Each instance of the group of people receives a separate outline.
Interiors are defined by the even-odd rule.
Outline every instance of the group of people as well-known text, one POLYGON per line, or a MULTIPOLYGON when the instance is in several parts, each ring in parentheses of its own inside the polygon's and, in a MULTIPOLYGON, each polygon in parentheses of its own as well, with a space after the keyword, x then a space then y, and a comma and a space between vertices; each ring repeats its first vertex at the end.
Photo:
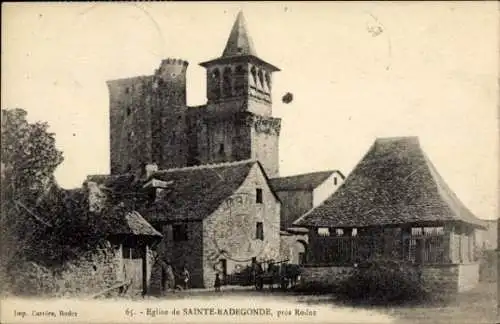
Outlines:
MULTIPOLYGON (((282 278, 288 277, 292 286, 296 284, 300 271, 291 265, 285 264, 281 264, 279 265, 269 261, 266 271, 263 270, 262 264, 252 260, 251 269, 252 280, 256 282, 260 280, 263 285, 263 278, 262 274, 265 272, 272 275, 269 278, 271 286, 276 276, 282 278)), ((182 289, 189 289, 190 285, 190 274, 186 266, 184 266, 182 271, 177 278, 171 263, 167 260, 164 261, 161 261, 162 277, 162 292, 164 293, 168 291, 175 291, 178 285, 182 287, 182 289), (180 285, 177 280, 178 277, 181 281, 180 285)), ((215 291, 220 291, 222 285, 222 281, 219 273, 216 273, 214 285, 215 291)))
MULTIPOLYGON (((174 291, 177 287, 176 277, 172 266, 170 262, 167 260, 162 262, 161 266, 162 270, 162 291, 165 292, 170 290, 174 291)), ((189 289, 190 278, 190 274, 186 266, 184 266, 180 276, 182 280, 182 289, 189 289)))

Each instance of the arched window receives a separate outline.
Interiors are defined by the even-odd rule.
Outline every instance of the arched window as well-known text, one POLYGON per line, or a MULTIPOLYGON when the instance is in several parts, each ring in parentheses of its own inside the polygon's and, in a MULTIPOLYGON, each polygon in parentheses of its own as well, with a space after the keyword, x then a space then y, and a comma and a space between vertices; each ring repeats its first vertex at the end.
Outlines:
POLYGON ((246 72, 243 66, 239 65, 238 65, 235 70, 234 79, 234 90, 236 95, 240 95, 244 94, 245 86, 245 72, 246 72))
POLYGON ((231 75, 232 73, 231 68, 227 67, 224 69, 223 78, 223 83, 222 88, 223 92, 223 96, 231 96, 232 94, 232 84, 231 75))
POLYGON ((251 71, 252 79, 251 77, 252 81, 252 84, 255 86, 257 86, 257 71, 255 67, 256 66, 252 66, 251 71))
POLYGON ((266 72, 265 74, 265 78, 266 84, 268 89, 270 90, 272 85, 271 75, 270 74, 266 72))
POLYGON ((214 97, 216 98, 220 96, 221 87, 220 86, 221 81, 220 78, 220 72, 218 68, 216 68, 211 71, 210 78, 209 83, 210 81, 210 87, 212 95, 212 97, 214 97))
POLYGON ((261 88, 264 88, 264 78, 262 70, 258 70, 258 76, 259 84, 261 88))

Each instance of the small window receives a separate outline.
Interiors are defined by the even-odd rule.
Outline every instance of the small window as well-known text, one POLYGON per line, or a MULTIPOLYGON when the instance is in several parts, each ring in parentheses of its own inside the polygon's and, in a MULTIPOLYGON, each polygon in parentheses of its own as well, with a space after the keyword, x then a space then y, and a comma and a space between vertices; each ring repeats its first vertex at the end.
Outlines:
POLYGON ((127 95, 130 91, 130 88, 128 87, 125 88, 125 92, 127 95))
POLYGON ((224 154, 224 144, 219 144, 219 154, 224 154))
POLYGON ((263 196, 262 189, 258 188, 256 190, 256 203, 260 203, 259 204, 263 203, 263 196))
POLYGON ((175 242, 186 241, 188 240, 187 224, 175 224, 177 225, 173 225, 173 239, 175 242))
POLYGON ((257 222, 256 225, 256 239, 259 240, 264 240, 264 239, 263 222, 257 222))
POLYGON ((131 112, 131 108, 129 107, 127 107, 127 116, 130 116, 131 112))
POLYGON ((344 230, 340 228, 336 229, 336 235, 339 236, 343 236, 344 234, 344 230))
POLYGON ((334 177, 334 185, 337 186, 338 184, 338 178, 336 177, 334 177))
POLYGON ((122 249, 122 257, 125 259, 140 259, 142 255, 141 256, 141 252, 138 248, 129 246, 123 246, 122 249))
POLYGON ((318 228, 317 231, 318 235, 323 236, 329 236, 330 234, 329 228, 318 228))

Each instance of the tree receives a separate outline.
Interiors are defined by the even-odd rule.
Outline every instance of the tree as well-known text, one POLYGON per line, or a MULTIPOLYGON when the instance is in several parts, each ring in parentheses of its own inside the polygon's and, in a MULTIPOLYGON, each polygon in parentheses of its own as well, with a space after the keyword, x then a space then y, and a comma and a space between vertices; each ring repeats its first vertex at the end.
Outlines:
POLYGON ((17 108, 9 110, 2 109, 1 122, 1 152, 2 174, 2 198, 5 198, 4 202, 11 202, 14 200, 20 200, 27 204, 35 202, 50 185, 54 184, 54 179, 53 174, 55 170, 63 161, 63 157, 62 152, 57 149, 55 145, 55 138, 54 134, 48 132, 49 123, 43 122, 28 123, 27 118, 27 111, 17 108))
POLYGON ((55 134, 48 132, 49 125, 45 122, 27 123, 27 111, 20 109, 2 110, 1 185, 2 198, 1 223, 2 263, 25 258, 48 265, 56 263, 61 264, 68 260, 79 256, 81 252, 90 250, 102 243, 106 235, 106 227, 103 217, 89 211, 88 192, 83 188, 68 190, 58 187, 54 177, 54 171, 63 160, 63 154, 55 147, 55 134))
POLYGON ((33 211, 36 206, 52 186, 56 185, 53 174, 58 165, 63 162, 63 154, 55 147, 55 135, 47 131, 49 126, 46 122, 29 123, 26 118, 28 114, 24 109, 2 109, 1 114, 1 227, 0 239, 2 270, 6 269, 12 261, 18 260, 22 253, 32 248, 39 233, 51 225, 33 211))

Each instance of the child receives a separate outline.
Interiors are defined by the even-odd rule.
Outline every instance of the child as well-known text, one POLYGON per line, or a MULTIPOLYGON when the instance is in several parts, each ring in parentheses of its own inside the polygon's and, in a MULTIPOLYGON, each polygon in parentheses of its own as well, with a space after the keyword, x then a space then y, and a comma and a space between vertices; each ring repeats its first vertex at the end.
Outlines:
POLYGON ((215 284, 214 283, 215 291, 220 291, 221 283, 220 276, 219 278, 219 273, 216 273, 215 284))
POLYGON ((189 272, 185 266, 183 271, 184 285, 184 289, 188 290, 187 289, 189 288, 189 284, 190 276, 189 272))

